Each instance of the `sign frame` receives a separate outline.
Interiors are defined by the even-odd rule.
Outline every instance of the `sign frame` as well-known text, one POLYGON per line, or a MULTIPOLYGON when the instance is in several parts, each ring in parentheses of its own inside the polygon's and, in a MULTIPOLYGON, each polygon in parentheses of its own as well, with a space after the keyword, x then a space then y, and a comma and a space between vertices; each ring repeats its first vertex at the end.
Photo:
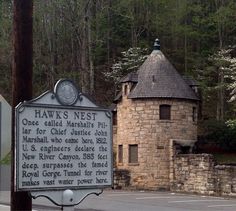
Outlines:
MULTIPOLYGON (((84 95, 78 92, 78 100, 70 105, 66 105, 61 103, 58 99, 56 93, 48 91, 36 98, 26 102, 20 103, 15 109, 15 122, 16 120, 15 129, 15 139, 16 143, 15 154, 15 164, 16 162, 15 169, 15 190, 18 191, 58 191, 68 189, 74 190, 91 189, 101 189, 114 186, 113 185, 113 142, 112 137, 113 139, 112 126, 112 112, 108 109, 99 107, 84 95), (22 143, 19 143, 20 138, 19 135, 20 126, 22 127, 19 122, 19 118, 20 112, 24 112, 23 111, 28 108, 52 109, 57 109, 75 111, 101 112, 105 112, 105 114, 110 120, 109 128, 110 136, 108 141, 110 145, 108 145, 110 152, 109 151, 106 153, 110 154, 111 162, 110 160, 109 177, 110 179, 109 184, 95 185, 90 185, 78 186, 80 185, 68 186, 64 185, 59 187, 55 186, 49 187, 39 187, 31 188, 25 187, 27 188, 21 188, 19 184, 19 163, 20 165, 19 156, 19 149, 22 143), (52 104, 49 102, 53 102, 52 104)), ((93 144, 96 145, 96 143, 93 144)))

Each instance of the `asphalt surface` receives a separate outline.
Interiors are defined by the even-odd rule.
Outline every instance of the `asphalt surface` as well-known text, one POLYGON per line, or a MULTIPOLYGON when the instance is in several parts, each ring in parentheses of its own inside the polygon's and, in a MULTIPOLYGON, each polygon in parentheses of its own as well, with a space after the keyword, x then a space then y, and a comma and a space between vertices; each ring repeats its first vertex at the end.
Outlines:
MULTIPOLYGON (((99 196, 91 195, 86 198, 82 203, 75 207, 74 211, 142 211, 198 211, 236 211, 236 198, 229 198, 206 196, 195 195, 185 194, 166 192, 132 191, 119 191, 107 190, 99 196)), ((61 208, 54 205, 48 199, 44 198, 39 198, 33 201, 33 211, 50 211, 61 210, 61 208)), ((0 211, 10 211, 9 203, 9 199, 10 191, 0 191, 0 211)))

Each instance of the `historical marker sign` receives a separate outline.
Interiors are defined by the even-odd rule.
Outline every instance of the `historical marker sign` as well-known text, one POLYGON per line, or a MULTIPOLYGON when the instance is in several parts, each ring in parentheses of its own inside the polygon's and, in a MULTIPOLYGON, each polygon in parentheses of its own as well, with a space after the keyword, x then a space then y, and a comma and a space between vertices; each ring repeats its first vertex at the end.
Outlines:
POLYGON ((80 96, 75 93, 75 87, 69 82, 65 80, 55 88, 56 92, 54 93, 49 92, 35 100, 31 102, 22 103, 16 107, 16 183, 16 190, 22 191, 27 190, 40 190, 71 189, 96 188, 108 187, 112 185, 112 143, 111 114, 109 110, 97 107, 82 94, 80 96), (88 107, 84 105, 93 106, 88 107))

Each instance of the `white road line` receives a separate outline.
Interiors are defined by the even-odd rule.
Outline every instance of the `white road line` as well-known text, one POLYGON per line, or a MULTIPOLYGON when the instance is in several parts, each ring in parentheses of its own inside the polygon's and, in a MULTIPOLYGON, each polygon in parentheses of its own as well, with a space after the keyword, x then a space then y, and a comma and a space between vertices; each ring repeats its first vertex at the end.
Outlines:
MULTIPOLYGON (((122 194, 129 194, 129 192, 127 193, 128 192, 103 192, 106 193, 108 195, 122 194)), ((139 192, 137 193, 136 191, 137 195, 139 193, 142 193, 140 194, 145 193, 147 192, 139 192)), ((131 193, 136 193, 134 192, 130 192, 131 193)))
MULTIPOLYGON (((104 193, 108 196, 120 196, 125 195, 123 196, 128 195, 164 195, 164 194, 153 193, 149 192, 143 192, 135 193, 129 192, 131 193, 123 192, 119 192, 115 193, 104 193)), ((192 195, 188 194, 189 195, 178 193, 166 193, 165 195, 167 196, 171 196, 169 195, 174 196, 172 195, 181 196, 187 196, 196 197, 196 195, 192 195)))
POLYGON ((151 197, 148 196, 146 197, 135 198, 138 200, 142 200, 145 199, 143 200, 148 199, 166 199, 171 198, 169 199, 182 198, 193 198, 195 197, 187 196, 149 196, 151 197))
MULTIPOLYGON (((139 193, 135 194, 129 193, 131 194, 127 193, 123 194, 122 193, 118 193, 116 194, 109 194, 106 196, 128 196, 126 195, 130 196, 141 195, 148 195, 146 194, 148 193, 139 193)), ((157 195, 155 194, 148 194, 149 195, 157 195)))
MULTIPOLYGON (((210 196, 201 195, 203 196, 199 195, 194 194, 196 195, 192 194, 190 194, 176 193, 177 196, 185 196, 198 197, 207 198, 222 199, 226 199, 223 197, 211 196, 209 195, 210 196)), ((170 194, 173 195, 173 193, 170 194)))
POLYGON ((168 201, 168 203, 184 203, 199 202, 209 202, 222 201, 226 201, 228 200, 218 199, 220 200, 215 199, 217 200, 211 199, 208 200, 206 199, 202 200, 189 200, 175 201, 168 201))
POLYGON ((145 197, 135 198, 138 200, 153 199, 162 199, 169 198, 173 198, 173 196, 165 196, 167 197, 163 196, 155 196, 151 197, 145 197))
POLYGON ((236 206, 236 204, 229 204, 225 205, 211 205, 207 206, 210 208, 211 207, 231 207, 236 206))
POLYGON ((148 198, 146 199, 151 198, 160 198, 158 197, 163 198, 194 198, 198 197, 195 195, 191 195, 179 194, 180 193, 177 194, 171 193, 164 195, 153 193, 144 192, 136 193, 128 193, 126 192, 122 193, 123 192, 119 193, 107 194, 106 196, 110 197, 123 196, 145 196, 143 197, 137 198, 135 199, 143 199, 148 198), (144 195, 149 195, 147 196, 145 197, 146 196, 144 195))

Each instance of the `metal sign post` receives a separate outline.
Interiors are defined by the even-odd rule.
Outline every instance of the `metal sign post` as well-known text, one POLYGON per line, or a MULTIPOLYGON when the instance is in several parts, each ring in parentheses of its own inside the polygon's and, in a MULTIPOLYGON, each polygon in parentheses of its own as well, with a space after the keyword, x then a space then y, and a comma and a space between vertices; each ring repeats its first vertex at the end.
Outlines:
POLYGON ((15 192, 14 187, 15 186, 14 181, 14 171, 15 165, 14 161, 15 153, 15 142, 14 125, 15 127, 14 118, 14 108, 18 103, 32 98, 32 79, 33 57, 33 0, 13 0, 13 11, 14 15, 13 20, 13 39, 14 51, 12 67, 12 104, 13 108, 12 113, 12 132, 11 155, 12 160, 11 167, 11 211, 20 210, 32 210, 32 201, 27 192, 15 192))
POLYGON ((70 190, 68 189, 64 191, 52 191, 44 192, 46 191, 40 192, 31 192, 31 195, 33 199, 35 199, 39 197, 43 197, 47 198, 56 205, 62 207, 62 210, 67 211, 73 211, 75 206, 79 204, 88 196, 92 194, 99 195, 104 191, 98 189, 78 190, 70 190))
POLYGON ((111 187, 113 182, 112 151, 112 116, 110 110, 99 107, 83 94, 79 92, 75 85, 69 80, 60 80, 56 85, 53 92, 48 91, 37 98, 27 102, 20 103, 16 108, 16 144, 15 171, 16 191, 30 191, 33 198, 42 197, 46 197, 58 206, 62 206, 64 210, 73 210, 75 205, 79 204, 84 198, 91 194, 99 195, 104 187, 111 187))

